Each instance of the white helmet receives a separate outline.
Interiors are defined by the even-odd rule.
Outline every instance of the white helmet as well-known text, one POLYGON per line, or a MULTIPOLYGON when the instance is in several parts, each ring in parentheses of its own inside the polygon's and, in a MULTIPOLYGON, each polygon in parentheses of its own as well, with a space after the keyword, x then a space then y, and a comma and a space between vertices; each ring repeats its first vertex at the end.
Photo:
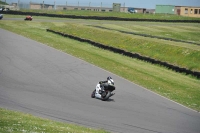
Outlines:
POLYGON ((107 79, 109 85, 114 85, 114 80, 109 76, 107 79))

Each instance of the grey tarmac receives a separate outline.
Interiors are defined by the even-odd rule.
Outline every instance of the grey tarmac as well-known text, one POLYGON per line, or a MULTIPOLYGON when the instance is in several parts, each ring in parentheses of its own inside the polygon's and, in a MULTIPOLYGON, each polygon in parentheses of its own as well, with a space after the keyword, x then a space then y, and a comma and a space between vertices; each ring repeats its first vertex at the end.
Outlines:
POLYGON ((109 72, 70 55, 40 43, 24 37, 2 29, 0 29, 0 107, 32 114, 41 117, 63 122, 79 124, 80 125, 93 128, 100 128, 115 133, 200 133, 200 113, 194 111, 167 99, 109 72), (105 80, 107 76, 110 76, 114 79, 116 87, 115 94, 109 101, 103 101, 89 97, 95 88, 97 82, 101 80, 105 80))

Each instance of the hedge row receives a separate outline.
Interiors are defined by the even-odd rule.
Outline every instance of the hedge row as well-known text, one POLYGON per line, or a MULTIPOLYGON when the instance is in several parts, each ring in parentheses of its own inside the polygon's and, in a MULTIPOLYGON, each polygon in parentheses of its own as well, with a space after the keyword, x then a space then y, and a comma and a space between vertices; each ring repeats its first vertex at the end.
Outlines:
POLYGON ((154 19, 147 19, 131 18, 125 18, 113 17, 109 17, 93 16, 84 16, 68 15, 63 15, 55 14, 39 13, 29 12, 13 11, 11 10, 3 13, 5 14, 22 15, 26 15, 39 16, 56 17, 64 18, 81 19, 86 19, 103 20, 107 20, 124 21, 140 21, 157 22, 176 22, 193 23, 200 23, 200 20, 170 20, 154 19))
POLYGON ((47 29, 48 32, 50 32, 67 37, 72 39, 77 40, 81 42, 86 42, 94 46, 111 51, 117 53, 130 57, 145 61, 149 62, 153 64, 158 64, 162 66, 166 67, 172 70, 180 73, 184 73, 188 75, 191 75, 198 78, 199 80, 200 76, 200 72, 196 71, 192 71, 185 68, 182 68, 178 66, 175 66, 166 62, 161 61, 157 60, 147 57, 141 55, 137 53, 134 53, 128 52, 124 50, 116 48, 99 43, 86 39, 81 38, 71 35, 67 34, 54 31, 50 29, 47 29))
MULTIPOLYGON (((135 35, 146 37, 154 38, 166 40, 170 41, 181 42, 191 44, 200 45, 199 43, 192 42, 181 40, 170 38, 156 36, 145 34, 143 34, 132 32, 123 31, 119 30, 114 30, 117 31, 123 33, 135 35)), ((92 26, 94 27, 103 29, 112 30, 114 29, 112 29, 108 28, 99 26, 92 26)))

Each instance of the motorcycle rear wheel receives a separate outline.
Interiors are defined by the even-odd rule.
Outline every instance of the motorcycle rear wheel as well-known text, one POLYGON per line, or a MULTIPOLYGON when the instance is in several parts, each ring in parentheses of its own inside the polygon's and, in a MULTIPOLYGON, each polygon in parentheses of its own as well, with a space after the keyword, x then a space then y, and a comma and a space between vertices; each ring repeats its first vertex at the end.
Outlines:
POLYGON ((95 98, 95 91, 97 90, 94 90, 91 95, 91 98, 95 98))

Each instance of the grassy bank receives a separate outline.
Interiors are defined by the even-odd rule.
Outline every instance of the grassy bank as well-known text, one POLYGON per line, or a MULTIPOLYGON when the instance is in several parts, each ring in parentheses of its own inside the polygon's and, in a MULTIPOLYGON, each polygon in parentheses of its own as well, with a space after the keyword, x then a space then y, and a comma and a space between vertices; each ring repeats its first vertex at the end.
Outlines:
POLYGON ((72 24, 67 24, 64 26, 51 26, 50 29, 52 30, 61 32, 76 36, 81 38, 85 38, 90 40, 110 46, 126 50, 126 51, 134 53, 138 53, 144 56, 150 57, 158 60, 167 62, 174 65, 186 68, 192 70, 200 71, 200 59, 199 61, 200 55, 200 46, 192 45, 193 44, 188 44, 188 47, 183 46, 187 44, 168 41, 157 39, 148 38, 139 36, 129 35, 117 32, 90 27, 84 25, 72 24))
MULTIPOLYGON (((40 42, 82 59, 90 63, 112 72, 131 81, 168 98, 186 106, 193 109, 200 111, 200 87, 199 89, 200 84, 199 80, 192 77, 177 73, 174 72, 162 67, 154 65, 127 57, 94 47, 88 44, 75 41, 52 33, 46 32, 46 28, 49 28, 53 26, 64 25, 66 24, 62 22, 37 22, 31 21, 33 22, 15 21, 9 21, 3 20, 5 21, 0 21, 0 28, 3 28, 24 36, 40 42), (102 64, 109 64, 105 65, 102 64)), ((86 22, 92 24, 91 20, 86 22)), ((147 42, 144 39, 143 43, 147 42)), ((85 32, 83 31, 80 30, 80 32, 85 32)))
POLYGON ((58 122, 46 119, 42 119, 31 115, 30 114, 26 114, 14 111, 12 111, 0 108, 0 132, 3 133, 20 133, 24 132, 29 133, 59 133, 63 132, 68 133, 109 133, 103 130, 97 130, 80 126, 58 122))
POLYGON ((114 25, 110 24, 102 24, 97 26, 99 26, 111 29, 112 30, 114 30, 138 33, 161 37, 165 37, 179 40, 191 42, 198 43, 200 44, 200 37, 199 39, 200 31, 200 24, 195 24, 185 23, 179 24, 181 23, 175 24, 171 23, 165 24, 167 23, 156 23, 158 24, 152 23, 146 23, 138 24, 137 23, 130 25, 131 24, 122 25, 118 24, 114 25))

